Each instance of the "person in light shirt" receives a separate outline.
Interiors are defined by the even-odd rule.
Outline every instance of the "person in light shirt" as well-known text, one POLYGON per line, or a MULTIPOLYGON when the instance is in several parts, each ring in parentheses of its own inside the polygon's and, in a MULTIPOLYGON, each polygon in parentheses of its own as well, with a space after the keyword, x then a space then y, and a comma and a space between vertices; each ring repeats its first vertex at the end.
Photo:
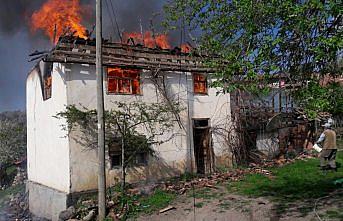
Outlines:
POLYGON ((324 129, 324 130, 316 143, 321 144, 322 148, 322 150, 320 154, 319 155, 320 161, 320 165, 323 170, 328 169, 332 169, 336 171, 337 171, 336 164, 336 155, 337 151, 336 138, 336 134, 334 130, 333 131, 331 127, 332 123, 326 123, 323 125, 324 129))

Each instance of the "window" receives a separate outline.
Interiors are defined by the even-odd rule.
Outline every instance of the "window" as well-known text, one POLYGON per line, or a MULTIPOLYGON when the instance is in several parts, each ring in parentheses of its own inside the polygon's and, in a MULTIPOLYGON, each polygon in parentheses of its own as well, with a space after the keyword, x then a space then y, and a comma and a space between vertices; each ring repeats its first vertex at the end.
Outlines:
POLYGON ((142 153, 137 153, 135 157, 135 164, 138 165, 147 165, 148 163, 148 154, 145 152, 140 152, 142 153))
POLYGON ((122 162, 121 157, 121 153, 113 155, 110 156, 110 157, 112 168, 115 167, 121 166, 121 160, 122 162))
POLYGON ((115 140, 109 144, 109 155, 111 163, 111 167, 117 167, 121 165, 122 158, 121 157, 122 153, 121 152, 121 144, 119 139, 117 139, 115 140))
POLYGON ((194 89, 194 93, 199 94, 207 94, 207 77, 205 75, 201 74, 193 74, 194 89))
POLYGON ((52 77, 50 74, 49 76, 45 76, 44 79, 44 84, 43 89, 44 87, 43 94, 43 99, 46 100, 50 98, 51 98, 52 94, 52 77))
MULTIPOLYGON (((121 145, 120 141, 113 141, 109 146, 109 156, 111 163, 111 167, 114 168, 120 167, 122 164, 122 160, 121 145)), ((146 152, 140 152, 136 153, 129 166, 136 166, 147 165, 148 163, 148 153, 146 152)))
POLYGON ((42 62, 44 61, 37 63, 37 70, 40 76, 41 84, 42 96, 44 101, 50 99, 52 96, 52 77, 53 63, 51 62, 42 62))
POLYGON ((112 68, 108 68, 107 75, 107 90, 109 94, 141 94, 140 83, 140 71, 136 69, 132 69, 112 68))

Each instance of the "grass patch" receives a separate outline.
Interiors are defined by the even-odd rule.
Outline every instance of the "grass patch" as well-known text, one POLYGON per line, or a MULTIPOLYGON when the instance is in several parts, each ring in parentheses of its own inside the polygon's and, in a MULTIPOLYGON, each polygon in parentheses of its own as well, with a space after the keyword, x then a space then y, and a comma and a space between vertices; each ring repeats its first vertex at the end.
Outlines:
MULTIPOLYGON (((280 168, 272 168, 271 170, 275 176, 275 178, 271 179, 263 175, 255 174, 248 175, 241 181, 230 183, 227 188, 231 191, 237 192, 241 194, 254 197, 265 196, 270 196, 280 201, 286 200, 287 201, 292 201, 304 199, 312 199, 320 197, 338 189, 338 186, 334 184, 334 181, 343 176, 343 168, 339 168, 337 172, 329 172, 325 175, 318 167, 319 163, 319 159, 310 159, 306 161, 299 160, 292 164, 290 164, 280 168)), ((337 160, 342 166, 343 162, 343 152, 337 152, 337 160)))
MULTIPOLYGON (((196 189, 194 192, 194 197, 197 199, 214 199, 218 198, 219 194, 219 193, 214 191, 213 189, 209 188, 205 187, 207 188, 196 189)), ((190 197, 193 197, 193 191, 190 191, 186 194, 190 197)))
MULTIPOLYGON (((107 196, 110 196, 111 200, 113 200, 116 206, 115 205, 114 209, 116 213, 120 213, 125 205, 126 209, 127 207, 127 212, 122 219, 125 220, 129 218, 137 218, 141 214, 150 214, 166 207, 175 199, 176 195, 159 189, 155 190, 151 195, 122 195, 119 185, 107 189, 107 196)), ((88 214, 87 206, 82 205, 82 201, 91 201, 97 204, 97 194, 90 194, 80 198, 75 206, 76 208, 81 210, 78 215, 84 216, 88 214), (81 209, 86 209, 85 212, 81 209)))
POLYGON ((141 214, 150 214, 166 207, 175 199, 176 195, 171 193, 170 193, 157 189, 152 195, 146 196, 127 196, 125 199, 127 205, 128 205, 129 209, 127 213, 124 217, 124 221, 128 218, 136 218, 141 214))
POLYGON ((166 192, 161 190, 156 190, 151 196, 143 197, 137 200, 140 202, 141 211, 148 214, 158 210, 166 207, 175 199, 176 195, 171 193, 166 192))
POLYGON ((199 202, 193 205, 197 208, 202 208, 204 206, 204 202, 199 202))
MULTIPOLYGON (((319 164, 319 159, 308 159, 307 161, 299 160, 283 167, 269 169, 274 173, 274 178, 269 178, 266 176, 258 174, 252 174, 248 175, 241 181, 229 183, 227 187, 230 192, 234 192, 251 197, 268 197, 276 203, 275 212, 280 215, 292 208, 299 212, 301 216, 305 216, 313 210, 313 200, 331 193, 340 188, 340 185, 335 185, 335 181, 343 177, 343 168, 338 168, 338 172, 327 171, 327 173, 323 173, 318 166, 319 164), (298 205, 300 201, 302 205, 298 205)), ((343 165, 343 152, 341 151, 337 153, 336 160, 338 164, 343 165)))

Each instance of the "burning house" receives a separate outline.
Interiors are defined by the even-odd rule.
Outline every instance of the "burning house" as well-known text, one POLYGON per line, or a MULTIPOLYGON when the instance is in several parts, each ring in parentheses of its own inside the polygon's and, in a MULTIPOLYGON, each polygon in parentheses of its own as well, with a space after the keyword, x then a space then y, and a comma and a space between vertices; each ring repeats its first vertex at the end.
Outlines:
MULTIPOLYGON (((115 43, 105 42, 103 48, 105 109, 109 110, 115 107, 113 102, 118 101, 124 102, 141 101, 149 103, 157 102, 161 92, 155 88, 154 79, 162 81, 171 97, 177 97, 185 109, 180 112, 180 121, 185 127, 181 128, 176 121, 172 132, 177 135, 167 142, 153 147, 157 154, 158 158, 150 158, 147 153, 139 156, 140 161, 127 171, 127 178, 129 182, 154 182, 164 178, 179 175, 194 168, 194 172, 203 173, 210 173, 219 165, 229 166, 232 161, 232 156, 227 143, 227 134, 225 129, 230 126, 230 94, 217 94, 217 89, 208 87, 212 79, 212 70, 204 66, 200 56, 192 56, 178 48, 173 50, 115 43)), ((95 41, 72 37, 62 37, 54 49, 43 57, 28 75, 26 87, 27 92, 28 152, 28 185, 30 205, 30 209, 35 215, 56 220, 59 212, 65 209, 82 193, 96 190, 98 169, 97 162, 97 150, 87 148, 75 138, 79 132, 74 131, 67 136, 61 126, 66 124, 65 120, 55 118, 56 114, 64 110, 69 105, 74 105, 79 108, 96 109, 96 103, 95 41)), ((107 185, 111 186, 116 184, 120 178, 121 170, 119 166, 118 156, 120 151, 110 151, 111 147, 107 146, 106 157, 106 165, 107 185)))
MULTIPOLYGON (((80 5, 80 0, 65 1, 47 0, 31 17, 31 28, 33 32, 42 31, 55 46, 52 51, 33 53, 34 59, 39 61, 28 75, 26 84, 27 104, 27 150, 29 203, 31 212, 36 216, 57 220, 59 212, 67 209, 80 195, 97 190, 98 158, 96 149, 90 149, 77 139, 82 133, 76 130, 69 133, 62 129, 67 123, 66 119, 59 119, 54 116, 65 110, 67 106, 73 105, 78 108, 96 109, 95 39, 90 39, 92 33, 81 24, 85 15, 89 14, 89 7, 80 5)), ((211 173, 218 165, 231 165, 232 156, 227 143, 227 129, 230 124, 230 94, 222 94, 217 96, 215 88, 209 88, 213 70, 203 65, 202 56, 189 54, 189 45, 183 45, 172 50, 166 35, 152 32, 123 33, 120 43, 104 41, 103 50, 105 110, 115 109, 115 102, 127 102, 140 101, 148 103, 158 102, 161 96, 177 97, 179 103, 184 107, 170 134, 160 135, 173 137, 167 142, 152 146, 158 157, 151 157, 146 153, 140 153, 136 158, 136 163, 128 168, 127 177, 128 182, 154 182, 167 177, 177 176, 185 172, 211 173), (165 87, 163 94, 156 85, 156 81, 162 82, 165 87)), ((115 185, 121 177, 120 156, 121 150, 108 145, 106 149, 106 182, 109 187, 115 185)))

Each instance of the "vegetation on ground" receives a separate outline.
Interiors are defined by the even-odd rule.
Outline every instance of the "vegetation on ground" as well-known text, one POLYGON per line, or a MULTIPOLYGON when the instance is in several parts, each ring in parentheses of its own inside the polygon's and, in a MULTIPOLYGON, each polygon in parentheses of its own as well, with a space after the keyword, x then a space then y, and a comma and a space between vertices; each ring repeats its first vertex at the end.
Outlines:
MULTIPOLYGON (((107 191, 108 200, 113 201, 114 205, 113 209, 116 214, 122 214, 122 220, 125 220, 129 218, 135 218, 143 214, 150 214, 166 207, 176 198, 176 194, 172 193, 159 189, 154 190, 150 195, 136 194, 122 194, 122 190, 120 185, 117 185, 106 190, 107 191)), ((92 194, 85 197, 80 198, 77 203, 76 207, 78 211, 78 215, 82 217, 88 214, 87 206, 86 208, 82 202, 93 201, 95 204, 97 201, 97 194, 92 194)))
MULTIPOLYGON (((291 164, 279 167, 269 168, 273 175, 271 177, 259 174, 252 174, 246 175, 241 181, 231 181, 228 183, 219 184, 214 188, 205 187, 187 191, 185 201, 195 197, 196 201, 195 208, 203 208, 209 201, 218 200, 218 206, 215 210, 221 212, 234 208, 244 211, 249 209, 249 201, 245 198, 232 198, 230 194, 238 194, 254 198, 259 197, 265 197, 275 203, 275 209, 278 214, 286 212, 288 208, 295 205, 298 212, 304 216, 313 211, 314 201, 320 197, 326 196, 333 193, 341 188, 341 185, 335 184, 335 181, 343 177, 343 168, 339 167, 338 172, 329 171, 325 173, 318 166, 320 161, 316 158, 311 159, 298 160, 291 164)), ((159 189, 154 190, 151 195, 143 195, 129 194, 125 195, 121 194, 121 188, 119 185, 112 188, 108 189, 109 200, 113 201, 115 205, 114 209, 116 213, 121 213, 124 207, 126 211, 123 220, 130 218, 136 218, 144 214, 151 214, 172 204, 177 201, 180 196, 170 192, 159 189)), ((333 218, 341 217, 343 214, 331 207, 330 209, 322 213, 321 217, 333 218)), ((184 174, 178 178, 171 179, 170 182, 180 182, 189 181, 196 176, 192 174, 184 174)), ((338 164, 343 165, 343 152, 338 152, 337 157, 338 164)), ((83 200, 91 199, 96 201, 96 195, 93 196, 83 200)), ((185 208, 184 210, 191 210, 191 208, 185 208)))
MULTIPOLYGON (((250 197, 267 197, 276 202, 279 212, 284 211, 288 206, 300 200, 304 205, 300 209, 302 213, 306 214, 312 210, 314 200, 320 197, 332 194, 342 187, 334 183, 335 181, 343 177, 343 167, 338 168, 338 172, 329 171, 323 172, 319 166, 319 159, 316 159, 300 160, 288 165, 278 168, 270 168, 274 176, 270 177, 259 174, 252 174, 248 175, 241 181, 229 183, 227 187, 229 191, 249 196, 250 197), (305 205, 307 201, 309 204, 305 205)), ((343 152, 337 152, 337 165, 343 165, 343 152)))

